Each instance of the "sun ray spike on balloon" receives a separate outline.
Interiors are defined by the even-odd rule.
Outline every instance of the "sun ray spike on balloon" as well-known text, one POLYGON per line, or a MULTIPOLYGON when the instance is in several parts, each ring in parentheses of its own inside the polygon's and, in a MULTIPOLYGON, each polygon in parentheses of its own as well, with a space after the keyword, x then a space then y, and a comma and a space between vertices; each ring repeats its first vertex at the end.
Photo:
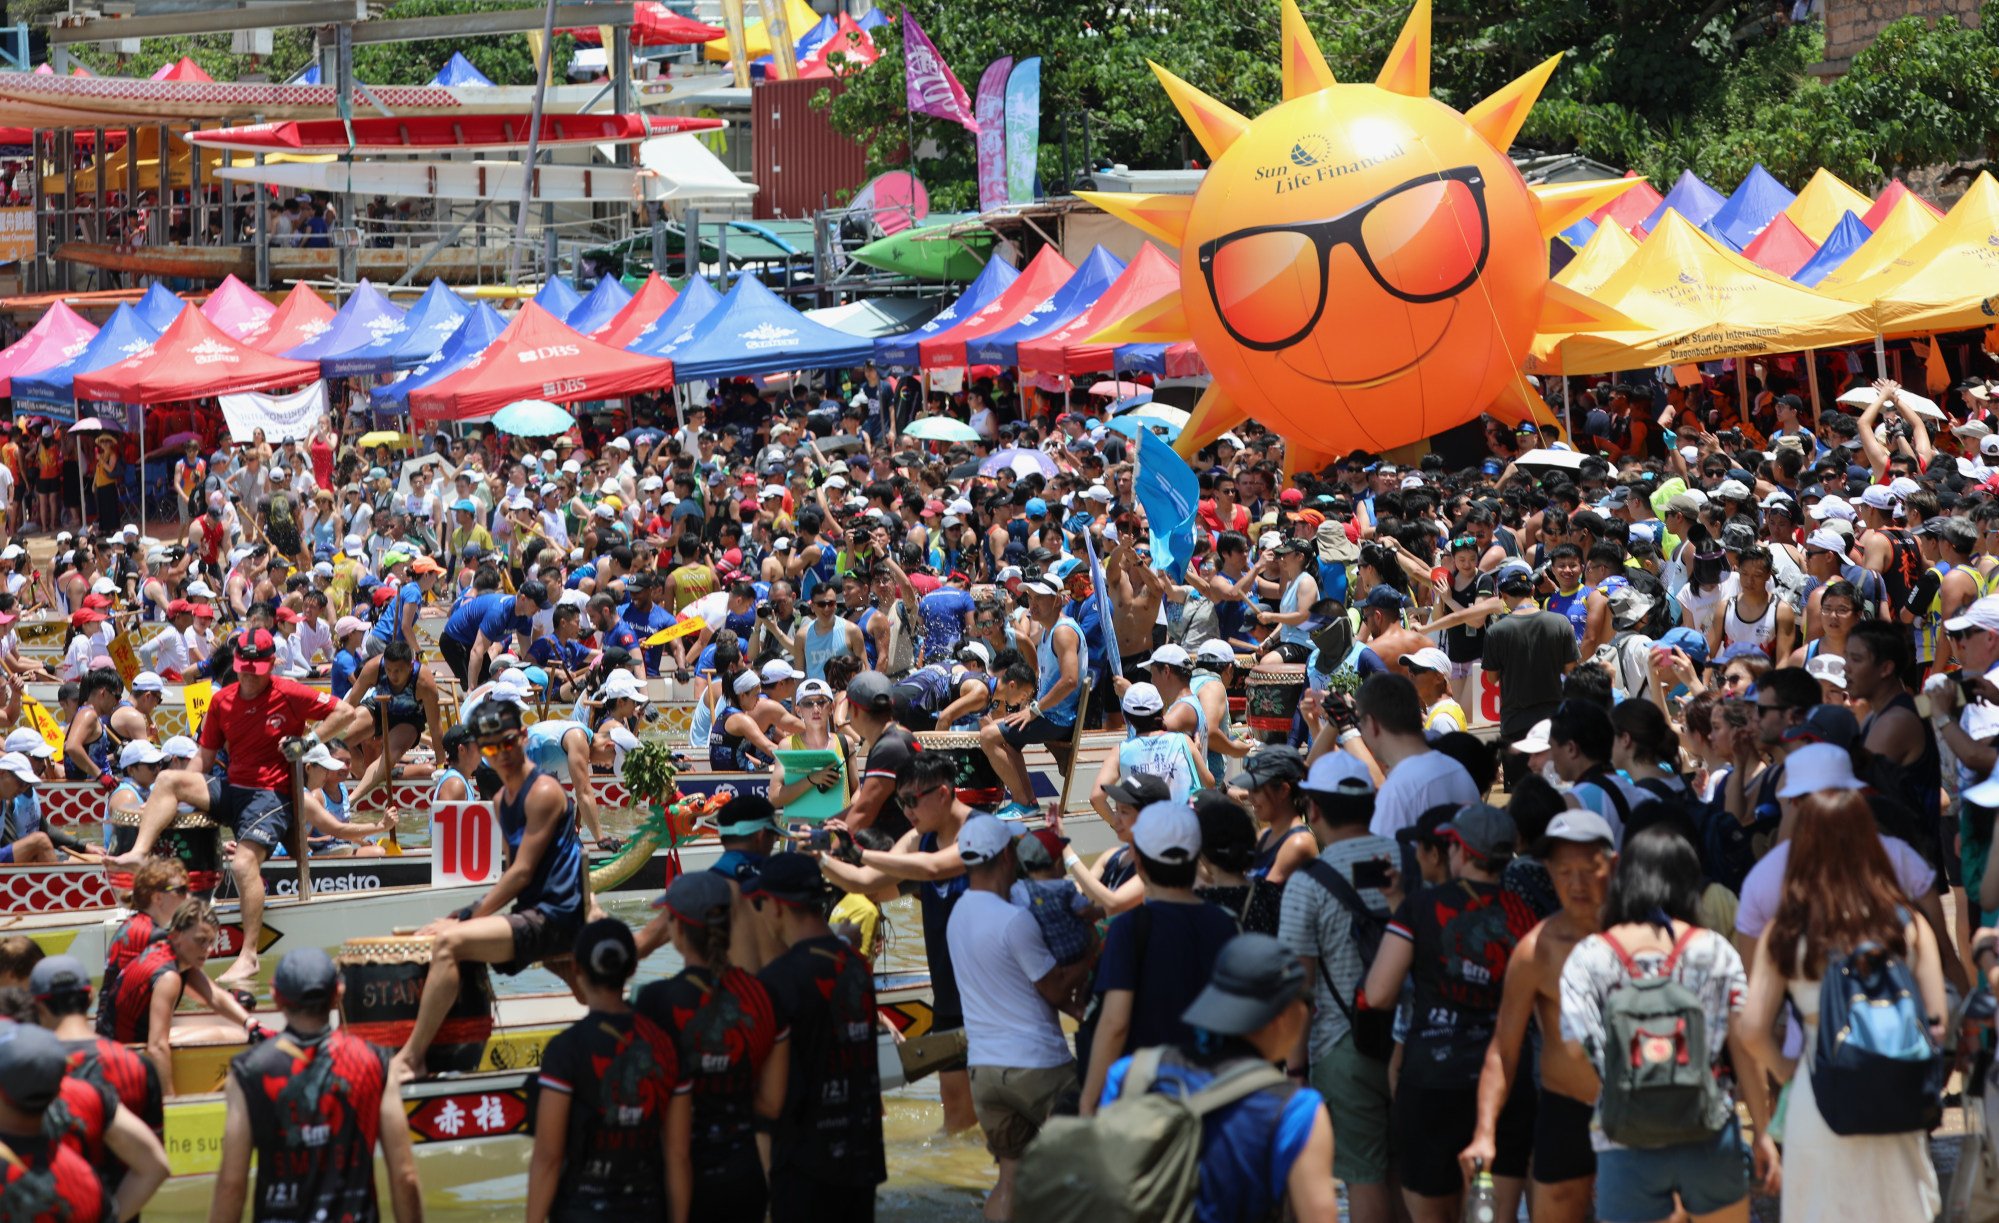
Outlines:
POLYGON ((1103 331, 1102 336, 1194 341, 1215 378, 1177 444, 1186 455, 1247 418, 1260 421, 1312 456, 1407 445, 1476 418, 1486 407, 1508 400, 1537 331, 1574 331, 1619 316, 1592 310, 1586 298, 1549 291, 1546 236, 1638 181, 1528 186, 1506 154, 1561 61, 1551 57, 1461 114, 1431 97, 1431 3, 1418 0, 1373 83, 1337 82, 1294 0, 1280 0, 1282 102, 1251 119, 1156 62, 1154 74, 1212 163, 1193 196, 1085 195, 1087 199, 1179 252, 1180 291, 1103 331))

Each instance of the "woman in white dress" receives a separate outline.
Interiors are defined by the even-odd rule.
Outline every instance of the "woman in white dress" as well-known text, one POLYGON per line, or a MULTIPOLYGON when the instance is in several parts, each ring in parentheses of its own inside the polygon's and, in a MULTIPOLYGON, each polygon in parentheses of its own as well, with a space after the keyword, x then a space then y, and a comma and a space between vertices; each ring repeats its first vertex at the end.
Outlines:
POLYGON ((1930 1223, 1942 1204, 1925 1132, 1845 1136, 1834 1134, 1821 1115, 1811 1084, 1821 982, 1829 955, 1845 953, 1862 942, 1878 943, 1902 956, 1912 969, 1935 1038, 1947 1005, 1938 947, 1929 929, 1907 904, 1867 803, 1857 791, 1830 791, 1801 800, 1785 873, 1783 900, 1757 946, 1744 1018, 1745 1036, 1759 1062, 1790 1085, 1783 1129, 1782 1217, 1786 1223, 1930 1223), (1804 1028, 1802 1058, 1787 1060, 1775 1039, 1787 996, 1804 1028))

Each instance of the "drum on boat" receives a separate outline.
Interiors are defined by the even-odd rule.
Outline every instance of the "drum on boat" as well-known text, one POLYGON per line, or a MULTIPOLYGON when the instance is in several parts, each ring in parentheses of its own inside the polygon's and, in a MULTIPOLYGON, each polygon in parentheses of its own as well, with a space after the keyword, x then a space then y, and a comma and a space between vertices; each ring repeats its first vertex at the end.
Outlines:
POLYGON ((1249 730, 1260 735, 1267 744, 1283 743, 1288 739, 1297 712, 1307 687, 1307 670, 1303 664, 1267 663, 1253 669, 1245 680, 1246 710, 1245 724, 1249 730))
MULTIPOLYGON (((179 858, 188 873, 190 891, 198 896, 216 892, 222 880, 220 829, 202 813, 189 811, 177 814, 155 844, 155 855, 179 858)), ((129 851, 135 841, 141 820, 141 811, 121 810, 110 813, 114 854, 129 851)), ((130 871, 111 871, 108 876, 111 887, 120 893, 129 891, 134 882, 130 871)))
MULTIPOLYGON (((344 985, 341 1025, 369 1042, 395 1049, 405 1044, 413 1029, 429 971, 434 939, 428 936, 380 936, 345 940, 337 959, 344 985)), ((473 1072, 478 1069, 495 1025, 494 996, 486 964, 461 961, 458 995, 426 1053, 426 1070, 432 1074, 473 1072)))
POLYGON ((927 731, 916 734, 923 751, 948 753, 957 765, 956 795, 959 800, 975 808, 990 809, 1008 801, 1006 788, 980 745, 978 732, 952 731, 927 731))

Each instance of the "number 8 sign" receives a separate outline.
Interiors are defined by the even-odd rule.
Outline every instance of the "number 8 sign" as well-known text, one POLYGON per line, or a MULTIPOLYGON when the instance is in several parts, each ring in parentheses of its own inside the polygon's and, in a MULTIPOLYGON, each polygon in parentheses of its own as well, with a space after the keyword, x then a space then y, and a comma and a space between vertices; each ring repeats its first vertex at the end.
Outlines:
POLYGON ((493 806, 484 802, 437 803, 432 812, 433 866, 431 886, 440 888, 488 884, 499 874, 501 865, 500 838, 493 806))

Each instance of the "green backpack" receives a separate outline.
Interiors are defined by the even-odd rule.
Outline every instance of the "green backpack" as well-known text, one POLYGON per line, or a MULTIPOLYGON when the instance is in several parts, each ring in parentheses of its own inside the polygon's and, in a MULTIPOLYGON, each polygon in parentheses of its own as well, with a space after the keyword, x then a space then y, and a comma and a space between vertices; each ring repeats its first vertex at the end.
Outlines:
POLYGON ((1702 928, 1690 926, 1675 944, 1658 975, 1640 975, 1633 958, 1609 931, 1601 935, 1620 960, 1628 980, 1608 995, 1603 1012, 1606 1045, 1603 1054, 1599 1119, 1605 1135, 1627 1147, 1656 1148, 1711 1140, 1721 1131, 1729 1114, 1709 1053, 1706 1015, 1695 992, 1672 976, 1683 950, 1702 928))
POLYGON ((1093 1118, 1051 1117, 1024 1153, 1017 1180, 1016 1217, 1042 1223, 1177 1223, 1192 1218, 1199 1188, 1203 1116, 1261 1091, 1289 1085, 1285 1075, 1268 1063, 1253 1060, 1231 1069, 1191 1096, 1150 1092, 1165 1049, 1157 1046, 1134 1054, 1118 1098, 1093 1118))

